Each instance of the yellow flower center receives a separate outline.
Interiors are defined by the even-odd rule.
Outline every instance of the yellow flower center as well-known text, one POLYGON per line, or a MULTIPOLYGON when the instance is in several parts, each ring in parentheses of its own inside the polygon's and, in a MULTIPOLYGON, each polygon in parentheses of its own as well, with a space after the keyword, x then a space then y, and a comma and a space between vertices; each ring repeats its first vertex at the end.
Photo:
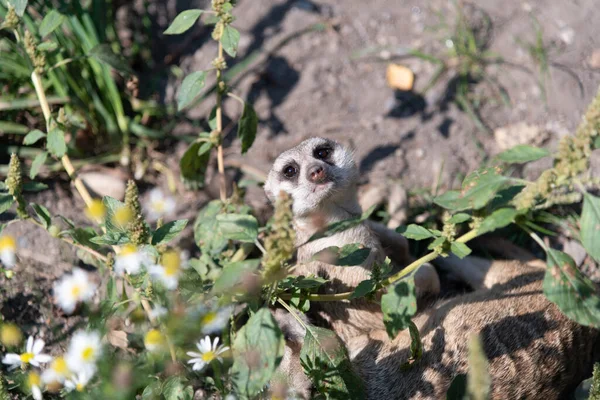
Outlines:
POLYGON ((132 212, 130 208, 125 206, 122 206, 116 210, 113 216, 112 221, 115 225, 121 226, 125 226, 131 221, 132 217, 132 212))
POLYGON ((67 364, 63 357, 58 357, 52 362, 51 369, 52 369, 57 373, 62 375, 66 375, 68 373, 68 369, 67 364))
POLYGON ((148 345, 161 345, 163 342, 163 336, 160 331, 156 329, 151 329, 153 330, 148 331, 145 337, 145 344, 148 345))
POLYGON ((172 276, 175 275, 179 272, 181 260, 180 256, 177 252, 173 251, 168 251, 163 254, 162 259, 162 264, 165 270, 165 274, 168 276, 172 276))
POLYGON ((215 355, 214 351, 208 351, 204 353, 203 353, 201 358, 204 362, 209 363, 215 359, 216 357, 216 353, 215 355))
POLYGON ((71 295, 76 298, 81 294, 81 287, 78 285, 73 285, 73 286, 71 289, 71 295))
POLYGON ((90 346, 89 346, 85 348, 84 349, 81 354, 83 360, 87 362, 91 361, 94 355, 94 349, 90 346))
POLYGON ((86 210, 86 214, 90 219, 99 220, 103 219, 106 213, 106 208, 101 200, 95 198, 87 208, 86 210))
POLYGON ((207 325, 205 324, 209 324, 212 322, 216 319, 216 313, 214 312, 210 312, 203 316, 202 320, 202 324, 207 325))
POLYGON ((156 200, 151 203, 151 207, 155 213, 162 213, 165 211, 166 207, 166 203, 165 201, 161 199, 162 200, 156 200))
POLYGON ((82 392, 84 389, 84 385, 81 383, 77 383, 76 386, 76 390, 80 392, 82 392))
POLYGON ((20 355, 20 358, 23 363, 28 363, 34 358, 34 354, 29 352, 27 352, 20 355))
POLYGON ((133 254, 137 252, 137 248, 135 245, 131 244, 127 244, 122 247, 120 255, 126 256, 129 255, 133 254))
POLYGON ((40 387, 41 385, 41 380, 40 375, 34 372, 30 372, 28 375, 28 376, 27 380, 30 387, 36 386, 40 387))
POLYGON ((4 250, 15 251, 16 249, 16 242, 14 238, 12 236, 8 235, 3 235, 5 236, 0 237, 0 251, 6 251, 4 250))
POLYGON ((8 324, 3 324, 0 330, 0 339, 2 343, 6 346, 16 346, 21 342, 22 338, 22 334, 20 330, 16 325, 11 323, 6 323, 8 324))

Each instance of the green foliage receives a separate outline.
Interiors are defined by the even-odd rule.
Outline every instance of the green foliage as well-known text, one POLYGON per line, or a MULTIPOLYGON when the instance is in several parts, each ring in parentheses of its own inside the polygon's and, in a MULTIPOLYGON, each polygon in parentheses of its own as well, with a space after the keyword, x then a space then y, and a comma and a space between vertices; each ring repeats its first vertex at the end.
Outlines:
POLYGON ((226 53, 232 57, 236 57, 238 44, 240 37, 240 33, 234 28, 228 25, 224 29, 220 40, 226 53))
POLYGON ((434 238, 438 236, 435 232, 421 226, 413 224, 406 226, 401 226, 395 230, 400 233, 404 236, 409 239, 418 240, 422 240, 430 238, 434 238))
POLYGON ((56 10, 51 10, 48 14, 47 13, 40 24, 38 34, 43 38, 51 33, 61 25, 65 21, 65 16, 60 13, 56 10))
POLYGON ((184 219, 185 220, 178 220, 167 223, 162 226, 156 230, 152 236, 151 242, 153 246, 154 245, 166 244, 167 243, 174 238, 187 226, 188 220, 184 219))
POLYGON ((171 35, 175 35, 184 33, 192 27, 200 17, 203 11, 199 9, 189 9, 191 10, 186 10, 177 15, 175 19, 169 26, 165 31, 164 34, 171 35))
POLYGON ((67 149, 65 141, 65 136, 63 131, 57 128, 53 128, 55 129, 50 130, 47 137, 47 148, 48 152, 58 158, 62 157, 66 152, 67 149))
POLYGON ((312 258, 313 260, 320 261, 333 265, 340 266, 352 266, 361 265, 369 256, 372 250, 359 244, 349 244, 342 247, 342 248, 335 246, 331 246, 320 251, 314 254, 312 258))
POLYGON ((381 308, 384 318, 384 323, 389 337, 393 339, 397 336, 399 332, 409 327, 412 316, 416 313, 417 307, 414 278, 412 276, 394 284, 388 288, 387 292, 381 297, 381 308))
POLYGON ((507 163, 525 163, 538 160, 549 155, 550 154, 547 150, 532 146, 526 145, 518 145, 510 149, 506 150, 501 153, 497 155, 497 158, 507 163))
POLYGON ((206 74, 204 71, 198 71, 190 74, 185 77, 182 83, 177 97, 178 111, 182 110, 193 102, 197 98, 200 93, 201 89, 205 86, 205 82, 206 74))
POLYGON ((581 241, 588 254, 593 257, 596 261, 600 262, 600 198, 594 196, 585 192, 584 196, 583 207, 581 215, 581 241))
POLYGON ((252 106, 249 103, 245 102, 243 104, 243 111, 238 124, 238 129, 237 134, 241 141, 242 147, 242 154, 246 153, 253 143, 255 139, 257 131, 258 125, 258 119, 257 115, 252 106))
POLYGON ((241 214, 219 214, 216 218, 221 233, 226 239, 252 243, 257 239, 258 233, 258 224, 257 219, 249 215, 241 214))

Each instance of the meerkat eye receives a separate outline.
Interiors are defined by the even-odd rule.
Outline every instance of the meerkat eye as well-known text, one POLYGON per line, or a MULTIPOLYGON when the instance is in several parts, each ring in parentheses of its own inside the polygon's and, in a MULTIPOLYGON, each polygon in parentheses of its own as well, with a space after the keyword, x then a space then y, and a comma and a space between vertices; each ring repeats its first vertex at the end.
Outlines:
POLYGON ((292 165, 287 165, 289 166, 284 167, 283 172, 284 176, 289 179, 293 178, 297 173, 297 168, 292 165))
POLYGON ((332 149, 327 147, 318 147, 314 149, 313 155, 314 157, 321 160, 327 159, 330 155, 332 151, 332 149))

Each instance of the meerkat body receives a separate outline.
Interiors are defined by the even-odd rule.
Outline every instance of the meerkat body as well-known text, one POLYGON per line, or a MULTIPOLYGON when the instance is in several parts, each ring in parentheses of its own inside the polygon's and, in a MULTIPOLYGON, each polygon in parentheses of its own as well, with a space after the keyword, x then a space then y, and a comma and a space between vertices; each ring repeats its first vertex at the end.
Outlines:
MULTIPOLYGON (((501 262, 492 263, 472 257, 453 272, 474 288, 475 292, 439 303, 414 319, 423 339, 424 356, 408 370, 401 368, 409 359, 410 337, 406 330, 391 341, 387 336, 380 307, 364 299, 358 299, 347 302, 312 302, 310 318, 317 323, 325 323, 335 331, 346 345, 354 367, 364 381, 370 399, 443 398, 453 378, 467 371, 467 340, 471 334, 481 335, 490 366, 492 381, 492 398, 558 398, 584 378, 592 363, 598 331, 570 322, 542 293, 541 282, 545 268, 535 263, 501 262)), ((381 262, 385 256, 378 237, 394 240, 392 233, 376 230, 364 223, 330 237, 308 242, 309 237, 327 225, 361 215, 356 193, 357 172, 351 153, 336 142, 315 137, 278 156, 264 186, 268 197, 273 201, 281 190, 292 195, 298 250, 298 265, 293 272, 298 275, 319 275, 330 281, 323 289, 325 293, 337 293, 352 290, 362 281, 369 278, 374 263, 381 262), (329 246, 340 246, 357 242, 372 250, 370 256, 360 267, 339 267, 310 260, 315 253, 329 246)), ((418 292, 439 292, 439 281, 435 270, 420 269, 415 277, 418 292)), ((297 353, 290 351, 286 360, 287 368, 298 367, 297 353)), ((298 392, 307 396, 307 389, 305 384, 298 392)))

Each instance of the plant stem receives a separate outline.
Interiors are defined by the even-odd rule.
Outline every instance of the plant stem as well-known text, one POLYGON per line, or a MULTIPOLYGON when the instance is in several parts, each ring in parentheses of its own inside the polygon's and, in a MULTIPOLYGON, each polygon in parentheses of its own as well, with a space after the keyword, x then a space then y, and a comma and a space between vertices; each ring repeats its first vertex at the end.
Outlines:
MULTIPOLYGON (((220 178, 220 195, 221 201, 226 201, 226 180, 225 176, 223 152, 222 138, 221 136, 223 127, 222 124, 222 97, 223 91, 221 87, 223 82, 222 77, 222 69, 217 69, 216 77, 217 81, 217 93, 216 116, 216 120, 217 130, 219 134, 219 143, 217 149, 217 156, 218 170, 220 178)), ((218 59, 223 59, 223 46, 219 40, 218 49, 218 59)))

